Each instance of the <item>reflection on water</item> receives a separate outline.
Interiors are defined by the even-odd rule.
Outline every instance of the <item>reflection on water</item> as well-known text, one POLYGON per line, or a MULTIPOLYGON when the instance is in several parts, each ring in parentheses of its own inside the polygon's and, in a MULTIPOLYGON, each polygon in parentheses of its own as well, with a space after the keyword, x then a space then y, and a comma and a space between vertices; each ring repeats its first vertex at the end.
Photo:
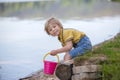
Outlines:
POLYGON ((48 0, 42 1, 44 0, 40 1, 42 0, 39 1, 23 2, 0 3, 0 16, 5 16, 9 17, 12 16, 22 18, 32 18, 43 17, 45 18, 51 16, 55 16, 61 18, 86 18, 98 16, 104 16, 115 15, 119 15, 120 13, 120 3, 111 2, 108 0, 68 0, 70 1, 64 0, 48 0))
MULTIPOLYGON (((57 42, 59 41, 55 38, 48 36, 44 30, 44 25, 45 19, 41 20, 31 19, 33 20, 20 20, 16 18, 0 18, 0 67, 0 80, 17 80, 31 73, 43 68, 43 57, 45 54, 46 53, 53 49, 55 49, 61 47, 60 43, 57 42)), ((91 40, 93 45, 97 44, 111 38, 119 32, 120 32, 120 16, 115 16, 117 17, 108 17, 96 18, 88 20, 65 20, 61 19, 61 23, 62 22, 64 27, 67 28, 74 28, 84 32, 90 37, 90 41, 91 40)), ((53 57, 48 57, 49 60, 56 61, 53 57)), ((60 54, 60 59, 63 59, 63 54, 60 54)))

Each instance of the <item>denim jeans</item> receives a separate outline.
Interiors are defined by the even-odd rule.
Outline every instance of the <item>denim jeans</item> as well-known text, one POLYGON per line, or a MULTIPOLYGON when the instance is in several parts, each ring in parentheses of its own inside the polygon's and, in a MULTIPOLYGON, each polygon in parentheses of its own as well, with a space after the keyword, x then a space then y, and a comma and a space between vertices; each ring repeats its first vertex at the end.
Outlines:
POLYGON ((79 55, 82 55, 88 51, 92 50, 92 46, 90 41, 88 37, 87 36, 83 36, 85 37, 81 38, 79 42, 75 44, 73 44, 73 48, 74 47, 69 53, 72 58, 73 58, 79 55))

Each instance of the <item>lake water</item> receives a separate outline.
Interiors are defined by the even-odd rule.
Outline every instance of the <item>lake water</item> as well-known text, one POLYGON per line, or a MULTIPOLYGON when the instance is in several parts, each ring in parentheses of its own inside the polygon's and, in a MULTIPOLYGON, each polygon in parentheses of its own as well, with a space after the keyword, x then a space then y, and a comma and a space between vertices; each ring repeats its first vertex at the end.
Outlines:
MULTIPOLYGON (((26 76, 33 72, 37 71, 38 70, 43 69, 43 56, 48 52, 53 49, 60 48, 61 46, 57 39, 57 38, 52 37, 47 35, 44 30, 44 27, 45 19, 36 19, 26 20, 28 19, 23 20, 16 18, 0 18, 0 80, 18 80, 18 79, 26 76)), ((100 43, 113 37, 119 32, 120 32, 120 16, 118 15, 119 16, 109 17, 105 17, 97 18, 82 20, 75 20, 71 19, 67 20, 60 19, 60 20, 63 24, 65 28, 74 28, 84 32, 88 35, 93 45, 100 43)), ((49 56, 45 59, 53 60, 51 61, 56 61, 56 58, 49 56)), ((63 58, 64 53, 59 55, 61 61, 63 58)))

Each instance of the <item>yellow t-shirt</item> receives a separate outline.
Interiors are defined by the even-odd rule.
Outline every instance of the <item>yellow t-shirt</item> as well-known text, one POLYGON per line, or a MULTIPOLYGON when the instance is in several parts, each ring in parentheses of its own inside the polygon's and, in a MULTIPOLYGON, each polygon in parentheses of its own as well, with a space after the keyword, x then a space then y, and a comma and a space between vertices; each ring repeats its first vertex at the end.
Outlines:
POLYGON ((73 44, 78 43, 76 42, 80 42, 78 41, 86 34, 75 29, 67 28, 69 29, 61 29, 60 33, 58 37, 59 40, 62 44, 62 46, 65 46, 67 41, 72 40, 73 44))

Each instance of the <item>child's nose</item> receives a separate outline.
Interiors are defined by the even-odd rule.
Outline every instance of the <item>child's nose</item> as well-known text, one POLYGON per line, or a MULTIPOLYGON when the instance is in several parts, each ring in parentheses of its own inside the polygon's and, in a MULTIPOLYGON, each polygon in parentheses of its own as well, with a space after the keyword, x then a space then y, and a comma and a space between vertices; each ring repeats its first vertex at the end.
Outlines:
POLYGON ((53 27, 52 31, 56 30, 54 29, 53 27))

